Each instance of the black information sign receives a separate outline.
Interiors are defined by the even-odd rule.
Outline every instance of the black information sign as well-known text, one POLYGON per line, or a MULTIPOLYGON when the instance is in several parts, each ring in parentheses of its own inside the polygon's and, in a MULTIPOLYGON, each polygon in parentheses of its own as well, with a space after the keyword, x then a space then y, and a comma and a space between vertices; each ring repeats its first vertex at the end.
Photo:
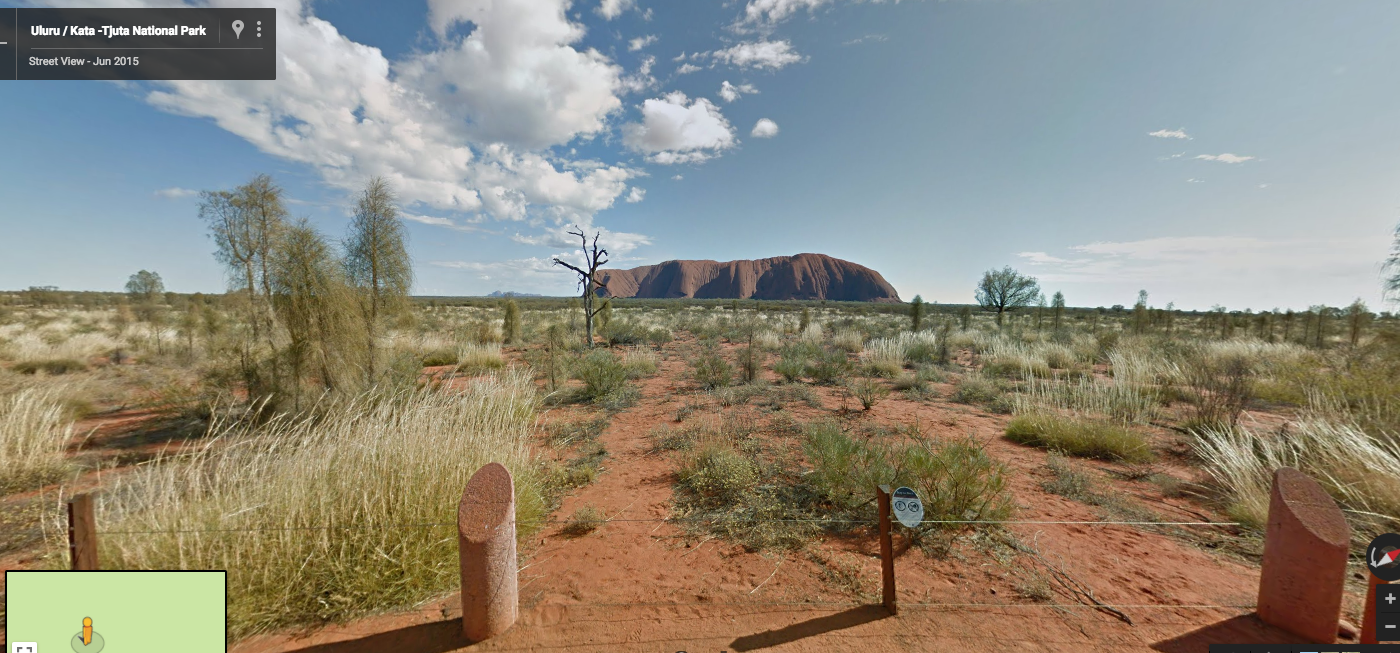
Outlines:
POLYGON ((185 8, 133 9, 74 9, 0 8, 0 79, 29 80, 276 80, 276 10, 271 8, 229 9, 185 8))

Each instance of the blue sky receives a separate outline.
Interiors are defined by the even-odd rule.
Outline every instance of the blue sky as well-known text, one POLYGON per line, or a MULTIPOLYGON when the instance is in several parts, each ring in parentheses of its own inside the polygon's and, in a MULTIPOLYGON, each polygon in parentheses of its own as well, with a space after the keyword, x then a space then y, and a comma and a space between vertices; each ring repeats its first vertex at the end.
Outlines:
POLYGON ((156 269, 175 291, 217 291, 224 285, 192 191, 229 188, 265 171, 287 190, 293 212, 335 238, 344 234, 354 190, 370 175, 387 175, 400 191, 420 294, 484 294, 496 289, 568 295, 575 285, 547 262, 576 248, 563 232, 572 224, 602 231, 619 267, 688 258, 723 260, 821 252, 876 268, 907 298, 967 303, 983 270, 1009 264, 1040 278, 1047 293, 1062 289, 1071 305, 1129 304, 1145 288, 1153 305, 1266 309, 1364 301, 1381 309, 1378 276, 1400 214, 1400 4, 1392 2, 1233 2, 736 0, 728 2, 509 0, 369 2, 331 0, 279 6, 278 82, 7 82, 0 86, 0 118, 7 126, 0 166, 0 289, 40 285, 116 291, 136 269, 156 269))

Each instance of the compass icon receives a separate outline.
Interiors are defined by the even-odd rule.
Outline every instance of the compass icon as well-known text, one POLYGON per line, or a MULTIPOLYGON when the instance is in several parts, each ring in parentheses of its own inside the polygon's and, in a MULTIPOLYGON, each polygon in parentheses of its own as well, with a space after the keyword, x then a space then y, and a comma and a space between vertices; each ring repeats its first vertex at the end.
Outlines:
POLYGON ((1375 577, 1386 582, 1395 582, 1400 579, 1400 534, 1388 533, 1379 536, 1372 541, 1368 547, 1366 555, 1368 567, 1375 577))

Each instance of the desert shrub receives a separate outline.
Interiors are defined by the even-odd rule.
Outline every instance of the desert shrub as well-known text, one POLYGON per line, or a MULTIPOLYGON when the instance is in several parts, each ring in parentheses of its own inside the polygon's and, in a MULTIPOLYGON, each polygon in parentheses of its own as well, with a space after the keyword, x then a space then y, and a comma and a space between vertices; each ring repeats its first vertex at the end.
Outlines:
POLYGON ((1042 489, 1048 492, 1086 503, 1094 503, 1098 496, 1097 485, 1093 478, 1080 467, 1053 450, 1046 459, 1046 466, 1051 475, 1051 479, 1042 483, 1042 489))
POLYGON ((708 349, 695 359, 692 364, 692 375, 696 382, 703 388, 709 389, 729 386, 732 382, 733 371, 729 363, 715 349, 708 349))
POLYGON ((599 329, 599 333, 610 346, 627 345, 637 345, 647 343, 650 334, 648 328, 632 320, 618 318, 611 321, 599 329))
POLYGON ((774 372, 781 376, 783 380, 789 383, 793 383, 799 381, 805 373, 807 364, 805 360, 799 360, 785 357, 778 360, 774 365, 774 372))
POLYGON ((573 376, 584 383, 581 398, 596 401, 626 387, 627 372, 623 365, 613 353, 602 350, 595 350, 577 361, 573 368, 573 376))
POLYGON ((686 451, 692 448, 702 433, 701 427, 694 425, 687 425, 679 427, 673 427, 663 424, 655 427, 647 434, 652 443, 652 451, 686 451))
POLYGON ((1084 378, 1074 381, 1046 381, 1030 377, 1015 398, 1017 412, 1035 412, 1040 409, 1081 414, 1091 414, 1113 419, 1126 423, 1148 423, 1157 415, 1157 398, 1149 391, 1115 377, 1112 381, 1101 381, 1084 378))
POLYGON ((919 378, 916 374, 910 374, 906 373, 895 378, 891 385, 892 390, 901 392, 913 389, 922 391, 927 389, 927 383, 919 378))
POLYGON ((502 322, 502 337, 505 344, 520 344, 522 337, 521 312, 519 306, 514 299, 508 299, 505 303, 502 322))
POLYGON ((44 359, 42 360, 28 360, 15 363, 11 369, 16 373, 33 375, 41 372, 51 375, 61 375, 86 370, 87 366, 84 362, 73 359, 44 359))
POLYGON ((875 377, 888 378, 893 378, 899 375, 903 368, 896 364, 889 361, 879 360, 865 362, 863 370, 865 374, 875 377))
POLYGON ((1204 348, 1197 348, 1190 353, 1183 362, 1181 369, 1185 383, 1195 389, 1195 395, 1191 399, 1196 412, 1187 424, 1190 429, 1234 427, 1251 396, 1255 368, 1253 363, 1246 355, 1235 353, 1217 354, 1204 348))
POLYGON ((948 373, 941 368, 935 365, 920 365, 916 368, 915 373, 916 378, 920 381, 934 383, 945 383, 948 379, 948 373))
POLYGON ((742 385, 714 389, 713 394, 722 407, 728 407, 747 404, 756 397, 763 395, 768 389, 764 384, 746 384, 742 385))
POLYGON ((731 444, 716 440, 712 440, 700 444, 684 458, 678 472, 680 483, 688 489, 715 504, 736 503, 758 484, 759 469, 757 464, 731 444))
POLYGON ((605 522, 606 518, 601 510, 591 505, 585 505, 575 510, 572 516, 560 530, 560 534, 570 538, 582 537, 596 530, 605 522))
POLYGON ((1023 444, 1045 447, 1075 456, 1132 462, 1144 462, 1154 457, 1147 438, 1116 423, 1060 415, 1047 412, 1016 415, 1010 422, 1005 431, 1008 439, 1023 444))
POLYGON ((27 388, 0 395, 0 494, 40 487, 61 479, 69 468, 65 454, 65 448, 73 433, 72 421, 65 408, 65 401, 57 387, 27 388))
POLYGON ((862 378, 849 383, 849 388, 852 393, 861 403, 863 410, 868 411, 889 394, 891 390, 880 382, 870 378, 862 378))
MULTIPOLYGON (((501 462, 513 473, 519 537, 531 536, 546 507, 529 444, 538 401, 530 376, 515 372, 476 381, 460 392, 418 392, 390 400, 367 398, 348 403, 314 421, 286 416, 251 422, 215 421, 207 446, 182 456, 164 458, 123 475, 97 501, 97 519, 110 531, 151 531, 137 535, 104 534, 101 563, 104 569, 227 569, 227 633, 231 640, 282 627, 344 619, 371 611, 410 606, 459 586, 458 550, 453 530, 462 487, 486 462, 501 462), (444 527, 404 528, 405 524, 445 523, 444 527)), ((66 539, 59 533, 50 544, 59 558, 67 551, 66 539)))
POLYGON ((855 370, 845 351, 833 348, 824 350, 807 361, 805 374, 815 382, 819 384, 834 384, 848 376, 855 370))
POLYGON ((738 366, 742 382, 749 384, 758 380, 762 366, 764 355, 753 343, 740 348, 738 352, 738 366))
POLYGON ((1009 517, 1013 508, 1008 482, 1009 470, 987 453, 981 444, 972 439, 920 439, 908 444, 889 445, 878 439, 863 441, 852 438, 831 421, 809 425, 804 451, 814 470, 805 477, 823 499, 846 512, 867 505, 876 485, 907 485, 917 492, 925 507, 925 519, 935 521, 999 521, 1009 517))

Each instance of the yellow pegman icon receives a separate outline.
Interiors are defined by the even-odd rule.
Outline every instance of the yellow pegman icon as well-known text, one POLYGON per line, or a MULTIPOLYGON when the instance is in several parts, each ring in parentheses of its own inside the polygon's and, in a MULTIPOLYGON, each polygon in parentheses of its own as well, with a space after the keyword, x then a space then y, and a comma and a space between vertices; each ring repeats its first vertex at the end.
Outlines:
POLYGON ((84 645, 90 645, 92 638, 92 619, 86 616, 83 620, 83 639, 84 645))

